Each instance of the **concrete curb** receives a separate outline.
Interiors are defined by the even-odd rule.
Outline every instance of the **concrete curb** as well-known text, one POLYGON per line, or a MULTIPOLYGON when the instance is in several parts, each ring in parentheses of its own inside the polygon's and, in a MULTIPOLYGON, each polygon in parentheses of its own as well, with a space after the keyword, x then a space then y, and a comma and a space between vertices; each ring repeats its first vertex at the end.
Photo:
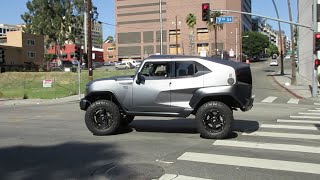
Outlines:
POLYGON ((274 75, 272 77, 275 82, 280 86, 291 94, 295 97, 299 99, 305 99, 305 98, 297 94, 285 86, 281 84, 281 83, 277 81, 274 75))

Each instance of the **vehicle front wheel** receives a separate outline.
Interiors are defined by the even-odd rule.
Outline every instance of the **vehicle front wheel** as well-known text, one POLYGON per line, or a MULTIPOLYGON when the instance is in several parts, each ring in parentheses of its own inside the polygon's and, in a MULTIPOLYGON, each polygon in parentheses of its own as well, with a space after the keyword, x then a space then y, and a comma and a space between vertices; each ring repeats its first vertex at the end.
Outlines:
POLYGON ((233 120, 233 115, 232 111, 228 106, 221 102, 216 101, 212 101, 204 104, 199 108, 196 114, 196 120, 198 132, 200 133, 201 137, 211 139, 221 139, 225 138, 231 133, 233 120))
POLYGON ((114 103, 110 101, 106 100, 98 100, 91 104, 88 108, 85 115, 85 122, 87 127, 93 134, 98 135, 110 135, 116 133, 116 132, 120 126, 121 121, 120 118, 120 114, 118 106, 114 103))

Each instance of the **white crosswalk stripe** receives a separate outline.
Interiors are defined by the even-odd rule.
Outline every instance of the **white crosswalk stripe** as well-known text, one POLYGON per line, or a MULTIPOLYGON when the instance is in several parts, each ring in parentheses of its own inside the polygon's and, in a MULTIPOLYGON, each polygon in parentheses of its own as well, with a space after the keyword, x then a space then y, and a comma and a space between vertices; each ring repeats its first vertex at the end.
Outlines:
POLYGON ((272 103, 276 98, 277 100, 277 97, 271 96, 268 97, 261 101, 261 102, 266 103, 272 103))
POLYGON ((207 179, 195 177, 181 175, 171 174, 163 174, 165 175, 161 176, 159 180, 214 180, 212 179, 207 179))
POLYGON ((290 118, 297 119, 320 119, 320 117, 318 116, 301 116, 291 115, 290 118))
POLYGON ((292 98, 286 103, 291 104, 298 104, 299 103, 299 99, 296 99, 292 98))
POLYGON ((297 162, 291 161, 273 160, 257 158, 242 157, 238 156, 221 155, 213 154, 200 153, 188 152, 183 153, 178 159, 179 160, 207 163, 226 165, 238 166, 243 167, 247 167, 267 169, 276 170, 280 170, 305 173, 320 174, 320 164, 308 163, 297 162))
POLYGON ((312 153, 316 153, 320 154, 320 147, 312 146, 303 146, 299 145, 281 144, 269 143, 255 142, 244 142, 240 141, 224 140, 216 140, 213 144, 213 145, 218 146, 225 146, 236 147, 249 148, 260 149, 277 150, 286 151, 301 152, 312 153))
POLYGON ((277 119, 277 122, 286 123, 296 123, 311 124, 320 124, 320 121, 310 120, 301 120, 303 119, 299 120, 297 119, 293 120, 279 119, 277 119))
POLYGON ((282 138, 299 139, 309 139, 318 140, 320 139, 320 135, 306 134, 289 133, 284 133, 268 132, 264 132, 259 131, 255 132, 249 133, 244 133, 241 135, 252 136, 260 136, 271 137, 282 138))
POLYGON ((307 110, 310 112, 319 112, 320 114, 320 110, 307 110))
MULTIPOLYGON (((310 113, 306 112, 308 113, 304 112, 300 112, 297 114, 302 115, 313 115, 320 116, 320 112, 318 113, 310 113)), ((320 118, 320 117, 319 116, 319 118, 320 118)))
POLYGON ((304 130, 318 130, 318 128, 314 126, 299 126, 287 125, 271 124, 261 124, 260 127, 263 128, 267 128, 282 129, 289 129, 304 130))

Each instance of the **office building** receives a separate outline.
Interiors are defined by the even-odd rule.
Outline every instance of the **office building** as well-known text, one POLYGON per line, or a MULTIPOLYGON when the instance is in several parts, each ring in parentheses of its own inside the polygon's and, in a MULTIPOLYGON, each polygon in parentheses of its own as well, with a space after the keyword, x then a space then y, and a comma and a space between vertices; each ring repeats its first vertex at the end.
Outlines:
MULTIPOLYGON (((251 20, 250 16, 236 13, 224 13, 225 16, 233 16, 233 23, 224 24, 223 29, 218 31, 217 36, 217 49, 215 49, 214 38, 214 32, 208 29, 206 23, 202 21, 202 3, 210 3, 210 9, 221 9, 251 12, 251 0, 200 0, 196 1, 192 0, 162 0, 163 42, 163 54, 199 54, 201 49, 205 49, 209 56, 214 55, 216 50, 219 55, 223 51, 228 52, 233 51, 240 55, 241 46, 242 32, 251 30, 251 20), (186 23, 186 18, 189 13, 194 14, 197 18, 197 23, 193 29, 189 28, 186 23)), ((159 0, 126 0, 124 1, 115 1, 116 33, 116 42, 118 59, 129 58, 142 59, 154 54, 160 54, 160 5, 159 0)))

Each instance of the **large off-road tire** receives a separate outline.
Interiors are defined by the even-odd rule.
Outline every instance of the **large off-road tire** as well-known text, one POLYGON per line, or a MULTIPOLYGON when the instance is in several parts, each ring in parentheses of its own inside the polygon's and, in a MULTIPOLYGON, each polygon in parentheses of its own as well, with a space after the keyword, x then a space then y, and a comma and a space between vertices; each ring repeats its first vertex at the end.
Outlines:
POLYGON ((225 138, 231 133, 233 120, 234 120, 232 111, 228 106, 221 102, 216 101, 212 101, 204 104, 199 108, 196 114, 196 119, 197 129, 201 136, 201 137, 211 139, 221 139, 225 138))
POLYGON ((86 111, 85 118, 85 122, 88 129, 95 135, 110 135, 116 133, 120 126, 121 121, 120 116, 120 114, 118 106, 114 103, 110 101, 106 100, 98 100, 91 104, 86 111))
POLYGON ((136 116, 130 115, 122 115, 121 120, 121 126, 127 126, 132 122, 135 117, 136 116))

